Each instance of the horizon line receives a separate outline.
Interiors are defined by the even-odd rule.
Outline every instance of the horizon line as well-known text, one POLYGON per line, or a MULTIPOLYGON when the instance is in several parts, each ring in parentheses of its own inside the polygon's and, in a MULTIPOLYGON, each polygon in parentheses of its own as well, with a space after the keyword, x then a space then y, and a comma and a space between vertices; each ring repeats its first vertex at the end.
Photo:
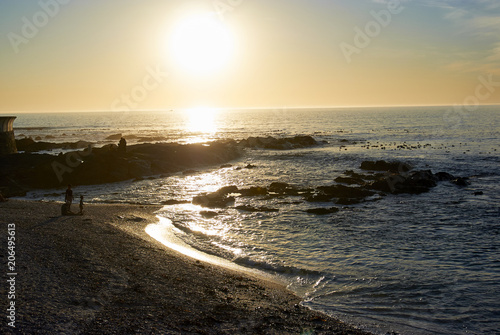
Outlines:
MULTIPOLYGON (((25 110, 15 111, 0 111, 0 115, 16 113, 26 114, 59 113, 119 113, 152 112, 172 112, 192 110, 192 109, 201 108, 209 110, 220 110, 224 111, 231 110, 237 111, 254 110, 265 110, 280 109, 289 110, 312 109, 316 110, 323 109, 338 109, 359 108, 363 109, 376 108, 396 108, 411 107, 415 108, 420 107, 444 107, 465 106, 464 104, 454 104, 404 105, 366 105, 344 106, 296 106, 292 107, 286 106, 275 106, 253 107, 208 107, 204 106, 176 108, 154 109, 139 109, 118 111, 108 110, 97 110, 93 109, 85 110, 49 110, 29 111, 25 110)), ((494 106, 500 106, 500 102, 496 103, 480 104, 477 107, 494 106)))

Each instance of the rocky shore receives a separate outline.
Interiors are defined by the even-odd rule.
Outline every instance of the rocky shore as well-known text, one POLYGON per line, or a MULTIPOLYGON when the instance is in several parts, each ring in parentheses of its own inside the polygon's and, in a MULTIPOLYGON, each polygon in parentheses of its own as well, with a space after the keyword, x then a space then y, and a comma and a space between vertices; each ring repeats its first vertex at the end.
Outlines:
MULTIPOLYGON (((0 222, 5 231, 8 224, 15 224, 16 271, 15 328, 9 327, 4 318, 0 333, 10 334, 190 334, 368 334, 360 330, 299 305, 300 300, 279 284, 248 276, 240 273, 190 259, 163 246, 144 232, 145 225, 156 220, 153 213, 158 207, 125 205, 88 205, 84 216, 59 216, 60 204, 12 200, 0 204, 0 222)), ((0 234, 0 244, 7 245, 7 234, 0 234)), ((7 285, 3 282, 0 294, 6 296, 7 285)), ((6 268, 6 257, 2 257, 2 266, 6 268)))
MULTIPOLYGON (((358 204, 363 202, 380 200, 390 194, 396 195, 401 194, 419 194, 428 192, 440 182, 450 182, 459 187, 468 185, 468 179, 463 177, 457 177, 445 172, 434 173, 430 170, 415 170, 407 163, 395 161, 391 162, 381 161, 363 161, 358 169, 367 173, 360 173, 353 170, 347 170, 340 176, 334 179, 335 183, 308 188, 303 188, 283 182, 274 182, 267 186, 252 186, 244 188, 239 188, 235 185, 223 187, 213 193, 201 193, 192 199, 193 204, 209 208, 224 208, 234 203, 237 196, 246 197, 256 197, 260 200, 269 200, 275 198, 297 197, 294 201, 314 203, 328 203, 343 206, 358 204)), ((322 215, 331 214, 340 211, 339 207, 306 209, 306 213, 322 215)), ((255 207, 247 205, 234 207, 239 210, 255 212, 275 212, 279 210, 266 207, 255 207)))
POLYGON ((283 150, 314 146, 319 144, 311 136, 296 136, 288 138, 261 137, 245 139, 240 141, 230 140, 224 140, 207 143, 181 145, 176 143, 145 143, 126 146, 120 146, 112 144, 97 148, 93 147, 89 142, 62 143, 36 142, 31 139, 25 139, 17 140, 18 149, 21 153, 0 156, 0 190, 4 196, 24 196, 28 190, 54 188, 63 186, 67 184, 88 185, 109 183, 133 179, 140 179, 148 176, 169 174, 207 166, 226 163, 241 156, 245 148, 259 148, 283 150), (52 155, 38 151, 49 151, 55 149, 83 149, 52 155))

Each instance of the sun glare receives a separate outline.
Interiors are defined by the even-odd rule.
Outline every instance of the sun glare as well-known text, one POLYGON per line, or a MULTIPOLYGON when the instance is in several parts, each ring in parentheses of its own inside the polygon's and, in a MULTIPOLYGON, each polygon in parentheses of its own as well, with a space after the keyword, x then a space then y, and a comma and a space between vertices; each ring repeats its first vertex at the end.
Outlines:
POLYGON ((207 14, 195 15, 184 18, 177 23, 170 38, 170 53, 173 57, 177 65, 190 74, 199 75, 204 75, 216 73, 220 71, 227 65, 231 58, 234 47, 233 39, 229 30, 225 25, 216 15, 207 14))
POLYGON ((203 107, 200 107, 187 110, 188 120, 187 127, 189 131, 196 133, 211 134, 217 132, 217 127, 215 121, 215 110, 208 108, 203 107))

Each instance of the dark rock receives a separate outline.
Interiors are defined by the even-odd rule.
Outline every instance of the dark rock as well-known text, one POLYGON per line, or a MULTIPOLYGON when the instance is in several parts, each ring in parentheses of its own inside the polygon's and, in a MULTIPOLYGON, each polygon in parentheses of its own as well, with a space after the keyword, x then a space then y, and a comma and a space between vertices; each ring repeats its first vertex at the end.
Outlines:
POLYGON ((358 204, 362 202, 363 202, 363 198, 339 198, 336 202, 336 204, 343 205, 351 205, 358 204))
POLYGON ((199 195, 194 197, 192 201, 193 204, 203 206, 201 207, 214 208, 224 208, 230 203, 234 202, 235 198, 233 197, 228 197, 224 195, 220 195, 215 193, 210 193, 212 194, 199 195))
POLYGON ((238 193, 238 187, 233 185, 231 186, 222 187, 214 193, 221 195, 227 195, 231 193, 238 193))
POLYGON ((439 181, 450 181, 456 179, 456 177, 446 172, 439 172, 434 175, 437 179, 439 181))
POLYGON ((454 184, 461 187, 464 187, 469 185, 468 178, 463 177, 459 177, 451 181, 454 184))
POLYGON ((279 212, 279 209, 269 208, 264 206, 260 207, 255 207, 247 205, 239 205, 241 206, 236 206, 235 209, 251 212, 279 212))
POLYGON ((240 146, 251 148, 258 148, 280 150, 288 150, 298 148, 303 148, 318 145, 318 143, 315 139, 310 136, 297 136, 290 138, 276 138, 269 136, 267 137, 250 137, 245 140, 241 140, 239 143, 240 146))
POLYGON ((46 151, 50 151, 56 149, 79 149, 86 148, 92 145, 93 143, 85 141, 70 142, 58 143, 45 142, 41 141, 37 142, 34 141, 30 138, 24 138, 16 141, 16 145, 19 151, 31 152, 46 151))
POLYGON ((138 137, 137 140, 139 142, 159 142, 168 140, 168 138, 163 136, 148 136, 144 137, 138 137))
POLYGON ((394 174, 383 177, 378 180, 371 183, 368 187, 372 189, 389 193, 398 194, 402 193, 417 194, 428 192, 429 190, 437 185, 438 178, 429 170, 423 170, 419 171, 416 171, 404 174, 394 174))
POLYGON ((339 209, 335 207, 330 207, 332 208, 319 208, 307 209, 306 212, 310 214, 323 215, 325 215, 335 213, 339 211, 339 209))
POLYGON ((374 194, 374 192, 361 187, 351 187, 343 185, 333 185, 329 186, 321 186, 317 189, 327 195, 338 198, 361 198, 370 196, 374 194))
POLYGON ((335 177, 334 181, 340 183, 348 184, 351 185, 355 184, 360 185, 364 185, 365 183, 366 182, 362 179, 355 178, 351 177, 346 177, 340 176, 336 178, 335 177))
POLYGON ((326 194, 323 192, 318 192, 308 195, 306 195, 304 199, 309 202, 330 202, 333 197, 334 196, 326 194))
POLYGON ((474 192, 475 197, 476 196, 482 195, 485 194, 481 191, 476 191, 478 192, 474 192))
POLYGON ((16 140, 16 146, 19 151, 26 151, 26 148, 28 148, 34 144, 35 143, 37 143, 31 138, 22 138, 24 139, 20 139, 16 140))
POLYGON ((120 133, 116 134, 114 134, 110 135, 105 138, 107 140, 120 140, 122 138, 122 134, 120 133))
POLYGON ((288 140, 289 142, 293 144, 294 148, 305 147, 309 147, 314 146, 318 144, 316 140, 310 136, 296 136, 288 140))
POLYGON ((295 196, 299 194, 298 190, 294 187, 286 183, 282 182, 272 182, 268 188, 268 191, 282 195, 284 195, 295 196))
POLYGON ((185 204, 190 203, 190 201, 184 200, 180 200, 171 199, 160 202, 163 205, 170 205, 185 204))
POLYGON ((131 177, 140 178, 138 177, 150 175, 152 174, 151 167, 151 163, 145 160, 141 160, 137 159, 138 160, 129 160, 128 165, 129 170, 128 172, 131 177))
POLYGON ((200 215, 206 218, 213 218, 218 215, 219 215, 219 212, 211 211, 200 211, 200 215))
POLYGON ((394 184, 399 176, 388 176, 372 182, 366 186, 370 189, 384 192, 388 193, 392 193, 394 190, 394 184))
MULTIPOLYGON (((102 147, 70 152, 56 156, 52 155, 23 153, 3 156, 0 162, 0 187, 7 187, 13 189, 9 184, 9 180, 15 181, 20 187, 27 190, 35 188, 53 188, 68 184, 85 185, 106 183, 143 178, 148 175, 170 174, 203 166, 220 164, 239 157, 241 153, 235 145, 225 141, 211 143, 207 146, 200 144, 181 145, 177 144, 143 144, 127 146, 127 153, 118 154, 116 144, 107 145, 102 147)), ((21 145, 40 144, 29 139, 22 139, 21 145)), ((79 141, 74 144, 76 146, 83 146, 88 143, 79 141)))
POLYGON ((18 196, 25 196, 27 193, 27 189, 19 184, 19 183, 8 177, 0 175, 0 193, 6 198, 18 196))
POLYGON ((266 188, 262 187, 254 187, 256 186, 245 189, 241 189, 238 191, 241 195, 246 196, 255 196, 266 195, 268 194, 268 190, 266 188))
POLYGON ((360 168, 364 170, 378 171, 382 171, 400 173, 407 172, 411 170, 411 166, 405 163, 401 162, 388 162, 382 160, 378 161, 362 161, 360 168))
POLYGON ((257 166, 250 164, 249 164, 244 167, 247 169, 253 169, 257 167, 257 166))
POLYGON ((406 183, 410 185, 415 185, 422 186, 430 188, 437 186, 437 180, 438 180, 430 170, 421 170, 419 171, 411 172, 409 178, 406 179, 406 183))

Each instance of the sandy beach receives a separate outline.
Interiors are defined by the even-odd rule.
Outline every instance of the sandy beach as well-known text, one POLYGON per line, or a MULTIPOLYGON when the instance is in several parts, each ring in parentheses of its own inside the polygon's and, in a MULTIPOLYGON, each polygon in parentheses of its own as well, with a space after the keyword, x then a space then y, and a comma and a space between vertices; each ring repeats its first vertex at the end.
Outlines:
MULTIPOLYGON (((87 205, 83 216, 60 216, 60 203, 34 202, 12 200, 0 204, 2 231, 1 238, 4 279, 1 288, 5 315, 2 322, 2 333, 23 334, 279 334, 367 334, 348 325, 299 305, 300 299, 281 285, 217 266, 194 260, 165 247, 144 232, 145 225, 158 221, 153 212, 159 208, 155 206, 93 204, 87 205), (10 287, 6 285, 8 224, 15 224, 15 298, 6 302, 10 287), (15 301, 15 328, 9 327, 5 308, 10 301, 15 301)), ((74 203, 73 211, 78 209, 74 203)))

